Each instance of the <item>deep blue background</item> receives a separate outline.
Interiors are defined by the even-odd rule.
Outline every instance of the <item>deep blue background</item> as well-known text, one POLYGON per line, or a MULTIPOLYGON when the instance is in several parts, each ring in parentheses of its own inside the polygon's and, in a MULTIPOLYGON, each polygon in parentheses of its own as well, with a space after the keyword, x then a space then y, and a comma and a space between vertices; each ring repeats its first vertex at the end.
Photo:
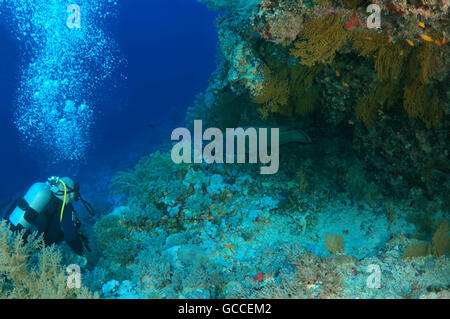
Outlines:
POLYGON ((215 68, 217 37, 214 22, 215 14, 194 0, 125 0, 120 3, 119 18, 112 23, 110 31, 118 43, 123 54, 128 61, 126 72, 128 76, 126 83, 122 82, 120 89, 108 94, 101 91, 98 98, 100 105, 96 105, 97 115, 97 123, 93 130, 93 140, 85 164, 77 163, 74 167, 67 163, 52 166, 42 161, 43 154, 32 154, 28 148, 20 142, 17 130, 12 123, 13 103, 18 83, 18 76, 20 65, 20 44, 15 41, 3 20, 0 24, 0 160, 0 201, 6 197, 14 197, 24 191, 35 181, 45 180, 49 175, 69 175, 76 176, 82 184, 89 183, 110 178, 116 170, 131 167, 139 157, 155 150, 160 143, 170 142, 170 134, 172 129, 178 126, 183 119, 187 107, 193 104, 195 95, 206 90, 209 77, 215 68))

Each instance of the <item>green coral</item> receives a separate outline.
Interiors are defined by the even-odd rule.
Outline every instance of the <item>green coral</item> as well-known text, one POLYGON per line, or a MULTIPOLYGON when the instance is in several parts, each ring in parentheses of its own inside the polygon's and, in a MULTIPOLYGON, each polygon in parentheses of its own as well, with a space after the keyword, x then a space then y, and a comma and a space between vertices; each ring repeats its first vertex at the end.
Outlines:
POLYGON ((118 214, 110 214, 102 217, 95 225, 95 231, 97 235, 97 244, 100 251, 107 258, 119 264, 124 266, 132 262, 138 253, 138 242, 136 236, 137 229, 135 229, 126 223, 129 222, 122 216, 118 214), (123 253, 125 250, 126 254, 123 253))

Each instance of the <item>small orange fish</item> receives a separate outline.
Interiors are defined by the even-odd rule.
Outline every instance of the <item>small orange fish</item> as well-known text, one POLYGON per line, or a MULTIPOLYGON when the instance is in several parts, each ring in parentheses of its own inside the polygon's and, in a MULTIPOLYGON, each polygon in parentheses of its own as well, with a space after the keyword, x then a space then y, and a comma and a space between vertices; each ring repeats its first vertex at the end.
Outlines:
POLYGON ((338 72, 337 69, 335 73, 337 77, 341 77, 340 76, 339 70, 338 72))
POLYGON ((392 36, 389 36, 388 38, 391 43, 393 40, 392 36))
POLYGON ((418 26, 424 29, 425 29, 425 26, 423 22, 418 22, 418 26))
POLYGON ((245 256, 246 256, 248 252, 248 248, 245 252, 245 256))
POLYGON ((350 86, 345 82, 342 82, 342 85, 347 88, 350 86))
POLYGON ((212 208, 216 207, 216 205, 211 205, 210 208, 212 208))
POLYGON ((218 215, 219 217, 223 216, 226 212, 227 211, 224 211, 218 215))
POLYGON ((373 38, 371 37, 364 37, 364 39, 369 40, 373 40, 373 38))
POLYGON ((209 216, 206 218, 208 221, 213 219, 215 217, 211 216, 209 216))
POLYGON ((426 35, 421 35, 420 37, 425 41, 429 42, 433 42, 433 39, 426 35))
POLYGON ((225 259, 229 259, 231 257, 229 255, 225 255, 224 257, 225 259))
POLYGON ((224 248, 229 248, 230 249, 234 248, 234 246, 229 244, 224 244, 224 248))
POLYGON ((408 39, 405 39, 405 40, 410 46, 414 47, 414 43, 408 39))

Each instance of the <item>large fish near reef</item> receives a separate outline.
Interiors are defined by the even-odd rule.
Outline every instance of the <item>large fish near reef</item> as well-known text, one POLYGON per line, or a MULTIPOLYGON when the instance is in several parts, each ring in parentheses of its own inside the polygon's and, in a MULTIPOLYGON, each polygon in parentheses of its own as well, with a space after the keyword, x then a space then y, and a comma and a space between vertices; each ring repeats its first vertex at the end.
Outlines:
MULTIPOLYGON (((290 126, 273 126, 271 127, 267 127, 267 140, 268 144, 266 144, 267 149, 271 149, 270 153, 273 155, 274 148, 273 150, 271 133, 273 128, 279 128, 279 136, 278 145, 275 149, 275 152, 278 152, 280 147, 284 145, 292 143, 303 144, 308 144, 313 143, 311 139, 303 130, 290 126)), ((250 155, 249 148, 250 147, 248 143, 246 143, 245 153, 250 155)), ((258 144, 257 150, 261 154, 260 144, 258 144)), ((262 127, 253 127, 258 131, 262 127)))
MULTIPOLYGON (((245 131, 252 128, 255 129, 259 137, 257 142, 250 140, 248 143, 245 143, 245 152, 249 158, 249 162, 256 163, 257 158, 265 157, 269 156, 269 158, 265 158, 263 163, 270 163, 270 166, 265 167, 261 167, 261 174, 275 174, 279 168, 279 150, 280 146, 291 143, 309 144, 313 142, 310 137, 303 131, 297 128, 290 126, 274 126, 266 128, 267 135, 265 143, 260 140, 265 138, 261 136, 261 129, 265 127, 259 127, 241 128, 245 131), (277 138, 275 129, 278 129, 278 140, 277 138), (275 133, 275 137, 271 135, 275 133)), ((227 163, 234 163, 235 151, 229 153, 227 142, 227 163)), ((242 157, 241 158, 245 163, 245 155, 244 157, 241 150, 241 155, 239 155, 239 149, 237 155, 242 157)))
POLYGON ((313 143, 311 139, 303 130, 290 126, 266 126, 268 127, 260 126, 246 126, 241 128, 245 130, 249 128, 255 128, 258 132, 260 128, 267 128, 268 141, 271 141, 271 128, 279 128, 279 146, 281 146, 290 143, 308 144, 313 143))
POLYGON ((280 146, 285 144, 292 143, 310 144, 312 141, 310 137, 303 131, 299 129, 290 127, 279 127, 280 131, 280 146))
POLYGON ((290 143, 310 144, 312 141, 310 137, 302 130, 291 126, 240 126, 243 130, 247 130, 249 128, 255 128, 258 132, 260 128, 267 128, 268 141, 272 140, 271 139, 271 128, 279 128, 279 146, 281 146, 290 143))

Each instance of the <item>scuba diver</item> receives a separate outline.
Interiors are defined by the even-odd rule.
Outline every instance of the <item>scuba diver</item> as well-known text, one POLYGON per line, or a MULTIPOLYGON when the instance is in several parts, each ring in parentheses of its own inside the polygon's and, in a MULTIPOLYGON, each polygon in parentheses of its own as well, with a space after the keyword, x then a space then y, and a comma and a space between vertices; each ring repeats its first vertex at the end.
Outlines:
POLYGON ((82 263, 86 264, 87 260, 84 256, 84 248, 89 251, 88 238, 78 232, 81 225, 76 212, 73 206, 74 202, 80 201, 91 215, 93 215, 92 206, 81 197, 78 183, 72 179, 67 177, 61 178, 53 176, 49 178, 46 183, 36 183, 30 187, 25 196, 16 200, 7 211, 4 218, 8 221, 11 226, 11 230, 16 231, 25 230, 25 237, 35 231, 43 234, 44 241, 46 245, 59 244, 65 240, 74 253, 81 257, 82 263))

